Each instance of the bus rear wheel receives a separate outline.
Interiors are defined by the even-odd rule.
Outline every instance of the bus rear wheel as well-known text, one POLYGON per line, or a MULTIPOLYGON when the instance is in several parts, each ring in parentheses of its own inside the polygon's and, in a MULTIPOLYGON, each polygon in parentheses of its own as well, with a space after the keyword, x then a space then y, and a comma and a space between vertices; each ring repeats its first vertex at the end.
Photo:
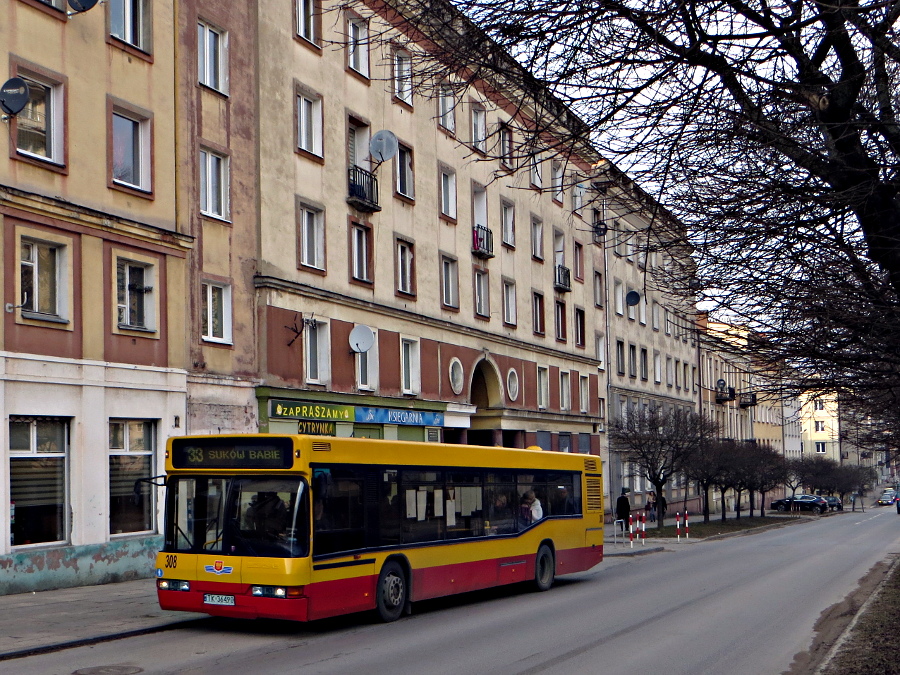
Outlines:
POLYGON ((379 576, 376 594, 376 603, 378 615, 382 621, 387 622, 395 621, 402 615, 407 598, 407 587, 406 576, 401 566, 396 561, 388 561, 384 566, 379 576))
POLYGON ((553 583, 555 576, 555 562, 553 553, 549 546, 542 544, 538 550, 535 563, 535 585, 538 591, 545 591, 549 590, 553 583))

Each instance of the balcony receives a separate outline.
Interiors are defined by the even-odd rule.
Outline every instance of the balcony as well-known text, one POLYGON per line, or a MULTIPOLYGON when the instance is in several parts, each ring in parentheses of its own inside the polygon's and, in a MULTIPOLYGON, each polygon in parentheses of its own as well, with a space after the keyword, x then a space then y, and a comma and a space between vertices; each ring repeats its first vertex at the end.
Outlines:
POLYGON ((754 392, 746 392, 740 394, 739 399, 739 406, 742 408, 746 408, 751 407, 757 405, 757 394, 754 392))
POLYGON ((564 292, 571 292, 571 273, 569 268, 563 265, 558 264, 555 266, 554 281, 554 287, 557 291, 564 292))
POLYGON ((722 388, 717 388, 715 394, 716 403, 723 403, 735 400, 737 395, 734 387, 724 387, 722 388))
POLYGON ((601 220, 597 220, 592 223, 592 239, 594 244, 603 245, 605 237, 608 231, 608 228, 605 221, 601 220))
POLYGON ((490 229, 481 225, 475 225, 473 229, 472 252, 474 256, 485 259, 494 258, 493 245, 493 237, 490 229))
POLYGON ((381 211, 381 207, 378 203, 378 184, 376 176, 372 173, 356 165, 349 167, 348 176, 348 191, 347 202, 360 211, 369 213, 381 211))

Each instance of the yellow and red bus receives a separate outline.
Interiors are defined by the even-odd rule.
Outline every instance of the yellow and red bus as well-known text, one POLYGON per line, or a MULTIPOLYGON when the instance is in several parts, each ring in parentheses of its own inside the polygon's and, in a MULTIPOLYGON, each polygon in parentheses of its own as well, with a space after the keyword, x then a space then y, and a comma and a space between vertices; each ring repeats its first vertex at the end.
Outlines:
POLYGON ((160 607, 229 617, 310 620, 374 609, 385 622, 399 618, 416 601, 528 580, 547 591, 556 576, 587 570, 603 560, 603 492, 599 458, 595 456, 474 446, 296 435, 253 434, 177 437, 168 440, 166 456, 166 507, 164 549, 157 555, 157 585, 160 607))

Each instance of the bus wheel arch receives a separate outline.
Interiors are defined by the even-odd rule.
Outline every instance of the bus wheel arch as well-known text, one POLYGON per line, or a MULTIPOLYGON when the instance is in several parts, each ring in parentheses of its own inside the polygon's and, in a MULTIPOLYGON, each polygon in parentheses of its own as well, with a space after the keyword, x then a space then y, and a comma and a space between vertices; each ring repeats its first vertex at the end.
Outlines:
POLYGON ((385 561, 379 575, 376 587, 376 610, 379 617, 383 622, 391 622, 400 618, 404 612, 410 613, 411 609, 410 595, 411 583, 411 567, 404 556, 392 556, 385 561))
POLYGON ((539 545, 535 560, 535 585, 538 591, 544 591, 549 590, 555 580, 556 562, 555 549, 551 540, 545 540, 539 545))

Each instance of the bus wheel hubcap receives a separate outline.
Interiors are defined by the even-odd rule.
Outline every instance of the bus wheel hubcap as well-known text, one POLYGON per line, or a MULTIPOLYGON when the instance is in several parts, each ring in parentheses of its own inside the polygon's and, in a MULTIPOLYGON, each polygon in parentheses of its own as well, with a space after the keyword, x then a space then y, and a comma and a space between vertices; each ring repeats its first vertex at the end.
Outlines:
POLYGON ((403 596, 403 584, 401 579, 395 575, 389 575, 385 579, 383 595, 386 602, 391 606, 397 606, 402 602, 403 596))

